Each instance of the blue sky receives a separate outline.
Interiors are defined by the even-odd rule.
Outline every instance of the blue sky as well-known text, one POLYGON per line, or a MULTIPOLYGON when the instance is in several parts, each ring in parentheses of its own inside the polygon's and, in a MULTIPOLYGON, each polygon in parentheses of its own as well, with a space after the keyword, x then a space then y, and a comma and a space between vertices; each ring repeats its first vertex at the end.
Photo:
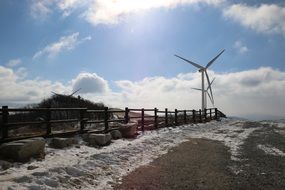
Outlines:
MULTIPOLYGON (((239 88, 240 92, 231 97, 242 98, 255 107, 266 100, 274 98, 282 101, 281 105, 276 102, 271 103, 272 108, 285 104, 282 98, 285 92, 281 90, 284 84, 285 56, 285 3, 281 1, 188 0, 180 1, 176 0, 162 1, 121 0, 116 1, 106 0, 44 0, 40 1, 34 0, 17 1, 13 0, 5 0, 0 2, 0 57, 1 73, 0 86, 4 86, 7 95, 1 95, 0 100, 1 104, 17 105, 36 102, 50 95, 50 91, 56 91, 62 93, 69 93, 76 88, 83 88, 80 95, 95 101, 102 101, 109 105, 121 107, 130 106, 183 107, 199 108, 199 104, 192 99, 198 98, 198 93, 190 91, 188 87, 199 87, 199 76, 195 68, 177 59, 173 54, 177 54, 196 62, 204 65, 222 49, 226 49, 225 53, 210 68, 211 78, 220 76, 222 82, 226 76, 231 74, 246 78, 228 82, 232 84, 229 88, 239 88), (255 91, 248 92, 249 84, 243 85, 242 81, 255 81, 245 72, 260 73, 255 91), (156 80, 160 86, 172 84, 169 88, 173 91, 169 94, 163 91, 159 91, 152 95, 152 89, 156 80), (267 94, 259 102, 254 102, 256 94, 267 94), (169 99, 175 98, 175 93, 177 97, 188 96, 181 99, 169 104, 169 99), (277 73, 278 77, 269 80, 266 76, 277 73), (165 96, 165 101, 157 101, 156 97, 165 96), (249 93, 247 97, 241 97, 239 93, 249 93), (182 90, 179 86, 186 83, 182 90), (32 87, 27 90, 26 85, 32 87), (271 91, 278 91, 274 95, 271 91), (10 94, 15 94, 12 99, 10 94)), ((217 107, 224 109, 232 115, 242 115, 243 106, 237 112, 232 109, 236 104, 229 105, 230 95, 223 97, 222 83, 217 80, 216 85, 217 107)), ((273 112, 262 112, 258 115, 269 115, 273 112)), ((277 111, 272 115, 283 117, 277 111)), ((252 109, 250 113, 254 114, 256 110, 252 109)))

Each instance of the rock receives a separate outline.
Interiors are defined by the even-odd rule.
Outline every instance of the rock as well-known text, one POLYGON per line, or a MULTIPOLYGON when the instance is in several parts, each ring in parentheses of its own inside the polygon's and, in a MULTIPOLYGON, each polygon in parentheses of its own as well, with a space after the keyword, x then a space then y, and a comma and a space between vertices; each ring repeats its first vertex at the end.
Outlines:
POLYGON ((76 139, 74 138, 53 138, 51 144, 52 147, 55 148, 61 149, 67 147, 71 146, 72 145, 77 143, 76 139))
POLYGON ((35 184, 27 186, 29 190, 41 190, 42 189, 40 185, 36 185, 35 184))
POLYGON ((87 142, 88 142, 89 136, 91 134, 87 133, 85 133, 81 135, 82 139, 87 142))
POLYGON ((25 162, 30 160, 30 158, 40 158, 44 157, 45 153, 45 142, 44 138, 40 137, 36 138, 33 138, 6 143, 5 143, 0 146, 1 157, 5 159, 10 159, 14 161, 25 162))
POLYGON ((27 167, 27 170, 33 170, 39 167, 37 166, 35 166, 31 165, 27 167))
POLYGON ((5 170, 6 170, 13 166, 13 164, 9 162, 2 160, 0 160, 0 169, 5 170))
POLYGON ((90 134, 88 140, 89 145, 93 146, 100 145, 98 146, 103 146, 107 145, 111 143, 111 140, 112 138, 110 133, 105 133, 107 134, 90 134))
POLYGON ((122 138, 122 135, 120 131, 118 130, 113 130, 109 133, 111 133, 112 139, 118 139, 122 138))
POLYGON ((32 175, 38 177, 47 176, 48 174, 48 172, 35 172, 33 173, 32 174, 32 175))
POLYGON ((130 123, 126 124, 121 125, 120 129, 119 127, 119 130, 121 133, 123 137, 128 138, 134 138, 136 136, 137 130, 137 124, 135 123, 130 123))
POLYGON ((45 183, 48 187, 49 186, 53 188, 55 188, 59 186, 59 183, 56 181, 52 179, 46 178, 44 180, 44 185, 45 183))
POLYGON ((73 177, 78 177, 86 175, 86 171, 78 169, 79 168, 73 167, 66 167, 65 170, 65 172, 69 175, 73 177))
POLYGON ((21 176, 23 177, 19 177, 13 180, 16 182, 19 183, 27 183, 31 182, 31 178, 27 176, 21 176))

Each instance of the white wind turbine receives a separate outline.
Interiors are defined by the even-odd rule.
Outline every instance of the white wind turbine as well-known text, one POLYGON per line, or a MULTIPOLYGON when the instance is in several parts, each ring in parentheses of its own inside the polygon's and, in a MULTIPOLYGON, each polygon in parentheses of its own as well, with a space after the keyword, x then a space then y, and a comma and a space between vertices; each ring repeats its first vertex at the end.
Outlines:
MULTIPOLYGON (((204 90, 204 91, 208 96, 213 106, 214 106, 214 97, 210 95, 209 90, 211 87, 215 79, 215 77, 208 86, 207 89, 204 90)), ((193 88, 191 89, 202 91, 202 89, 200 88, 193 88)), ((205 104, 207 108, 207 99, 205 96, 205 104)))
POLYGON ((174 55, 177 57, 185 61, 198 68, 201 73, 201 78, 202 82, 201 84, 202 88, 200 89, 202 89, 201 94, 202 92, 202 110, 203 112, 206 108, 205 101, 205 88, 204 79, 204 75, 206 75, 207 80, 209 87, 211 96, 213 96, 212 94, 212 90, 210 84, 209 76, 208 75, 207 70, 213 63, 225 50, 222 50, 221 52, 210 61, 208 63, 206 66, 207 67, 204 67, 198 64, 188 60, 184 58, 177 55, 174 55))

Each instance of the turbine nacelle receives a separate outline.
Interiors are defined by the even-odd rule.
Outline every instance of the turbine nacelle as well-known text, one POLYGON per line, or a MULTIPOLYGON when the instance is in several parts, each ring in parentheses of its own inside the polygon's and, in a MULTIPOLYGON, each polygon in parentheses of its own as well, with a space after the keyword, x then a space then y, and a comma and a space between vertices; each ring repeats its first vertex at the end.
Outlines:
POLYGON ((204 70, 206 69, 200 69, 197 71, 202 72, 206 71, 204 70))

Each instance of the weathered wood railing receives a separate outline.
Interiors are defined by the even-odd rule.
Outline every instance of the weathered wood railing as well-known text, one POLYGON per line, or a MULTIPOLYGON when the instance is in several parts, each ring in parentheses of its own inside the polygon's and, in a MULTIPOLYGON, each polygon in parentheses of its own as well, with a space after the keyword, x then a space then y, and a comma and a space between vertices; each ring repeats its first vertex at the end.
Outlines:
MULTIPOLYGON (((21 126, 39 126, 45 125, 45 133, 38 134, 37 136, 54 136, 55 134, 52 129, 54 125, 65 123, 79 123, 79 129, 71 131, 57 132, 57 134, 78 133, 83 133, 91 130, 86 128, 86 126, 92 124, 101 124, 104 130, 98 130, 95 132, 107 132, 111 130, 109 124, 110 123, 121 123, 138 122, 138 129, 143 131, 149 129, 156 129, 161 127, 165 127, 191 123, 206 122, 212 120, 216 120, 226 116, 216 108, 207 109, 203 112, 200 110, 181 110, 175 109, 174 111, 170 111, 166 108, 165 110, 158 110, 157 108, 151 109, 133 109, 125 108, 125 110, 114 110, 106 108, 99 110, 90 110, 86 108, 35 108, 31 109, 9 108, 7 106, 3 106, 0 110, 1 125, 0 126, 0 142, 3 142, 12 138, 9 134, 9 130, 21 126), (42 116, 39 120, 33 121, 12 121, 19 116, 18 112, 36 113, 42 116), (54 112, 66 113, 68 116, 68 112, 77 113, 78 117, 74 118, 68 118, 66 119, 54 117, 54 112), (115 118, 110 117, 116 114, 121 114, 121 117, 115 118), (97 117, 92 118, 92 114, 97 117)), ((20 136, 17 138, 27 138, 32 136, 20 136)))

